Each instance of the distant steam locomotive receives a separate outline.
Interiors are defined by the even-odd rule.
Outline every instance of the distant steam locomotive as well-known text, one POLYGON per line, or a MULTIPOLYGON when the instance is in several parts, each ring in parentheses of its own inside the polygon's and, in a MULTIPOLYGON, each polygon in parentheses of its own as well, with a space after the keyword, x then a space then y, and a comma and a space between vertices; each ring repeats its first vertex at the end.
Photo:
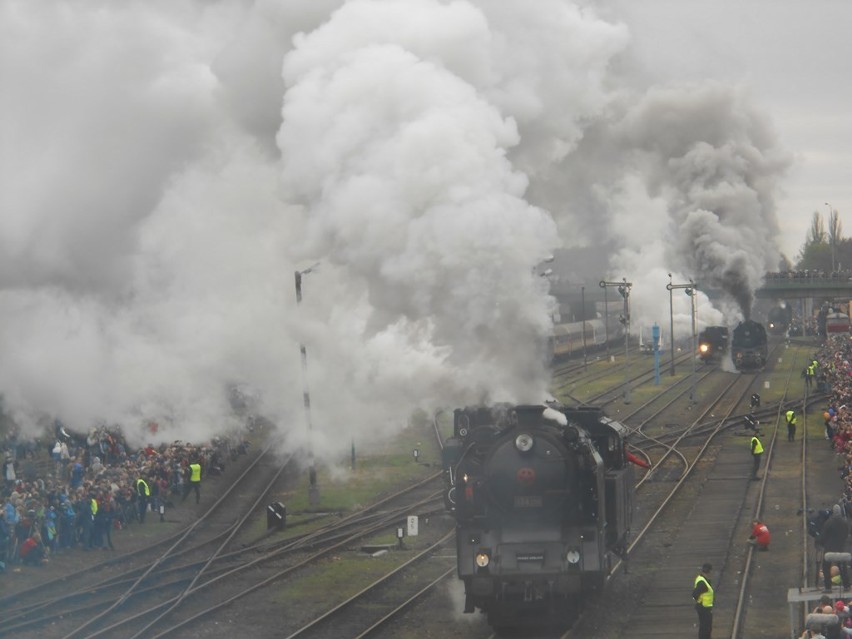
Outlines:
POLYGON ((768 312, 767 321, 767 331, 773 334, 780 335, 785 334, 789 328, 792 322, 792 307, 788 306, 775 306, 768 312))
POLYGON ((698 334, 698 355, 701 360, 707 363, 718 359, 728 352, 729 332, 727 326, 709 326, 698 334))
POLYGON ((487 614, 489 623, 497 630, 540 624, 569 624, 575 619, 585 598, 601 588, 614 563, 627 547, 635 483, 631 464, 627 463, 625 447, 626 428, 592 407, 570 408, 554 404, 465 408, 454 411, 454 435, 446 440, 444 450, 444 472, 446 483, 446 506, 457 522, 457 570, 465 586, 465 613, 478 609, 487 614))
POLYGON ((734 328, 731 343, 731 355, 735 368, 740 371, 746 371, 762 369, 767 362, 768 352, 767 332, 763 325, 752 320, 744 320, 734 328))

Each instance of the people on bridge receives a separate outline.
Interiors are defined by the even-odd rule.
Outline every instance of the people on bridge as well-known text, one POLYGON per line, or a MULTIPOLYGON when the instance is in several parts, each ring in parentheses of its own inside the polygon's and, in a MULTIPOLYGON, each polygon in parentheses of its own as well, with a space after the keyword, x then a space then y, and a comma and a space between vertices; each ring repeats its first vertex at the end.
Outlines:
POLYGON ((758 432, 753 435, 750 441, 750 448, 753 459, 752 479, 758 479, 758 472, 762 456, 764 452, 763 446, 758 436, 763 434, 758 432))
POLYGON ((704 563, 699 573, 695 578, 692 596, 696 603, 696 608, 699 622, 698 639, 711 639, 712 629, 712 614, 714 602, 714 591, 710 577, 712 566, 710 563, 704 563))

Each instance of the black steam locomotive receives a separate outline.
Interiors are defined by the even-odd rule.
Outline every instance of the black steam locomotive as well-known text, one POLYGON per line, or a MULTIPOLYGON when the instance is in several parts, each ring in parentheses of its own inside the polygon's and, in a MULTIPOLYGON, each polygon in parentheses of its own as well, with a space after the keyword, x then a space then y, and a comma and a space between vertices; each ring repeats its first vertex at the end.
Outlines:
POLYGON ((788 306, 777 306, 770 309, 767 315, 767 327, 769 332, 776 335, 782 335, 786 333, 792 322, 792 307, 788 306))
POLYGON ((728 351, 729 333, 727 326, 709 326, 698 334, 698 355, 706 364, 722 356, 728 351))
POLYGON ((616 560, 625 552, 631 519, 635 481, 631 464, 627 463, 625 446, 626 428, 593 407, 571 408, 555 404, 465 408, 454 411, 454 435, 446 440, 444 450, 447 508, 456 520, 458 576, 465 584, 465 613, 479 610, 487 614, 489 623, 498 630, 541 624, 564 626, 574 621, 585 597, 600 589, 616 560))
POLYGON ((744 320, 734 327, 731 344, 731 354, 735 368, 740 371, 745 371, 761 369, 765 366, 768 355, 767 333, 765 327, 761 324, 752 320, 744 320))

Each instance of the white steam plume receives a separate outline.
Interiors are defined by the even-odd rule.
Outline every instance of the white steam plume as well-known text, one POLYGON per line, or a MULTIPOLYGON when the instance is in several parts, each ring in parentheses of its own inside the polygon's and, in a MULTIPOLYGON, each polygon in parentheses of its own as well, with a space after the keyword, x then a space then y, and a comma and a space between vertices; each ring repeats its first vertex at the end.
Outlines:
POLYGON ((633 309, 659 321, 666 272, 723 282, 739 274, 746 289, 772 257, 772 190, 784 163, 768 132, 737 92, 719 88, 637 90, 618 62, 630 54, 628 27, 601 19, 587 5, 561 0, 504 0, 198 1, 53 2, 0 1, 2 166, 0 234, 0 389, 4 409, 24 430, 55 416, 82 430, 101 421, 122 423, 133 439, 147 438, 146 419, 161 421, 160 439, 201 440, 231 425, 224 387, 238 383, 257 389, 267 412, 297 441, 304 429, 298 344, 306 344, 318 455, 399 426, 415 405, 426 409, 488 399, 539 401, 548 385, 540 347, 550 328, 551 299, 532 267, 558 247, 594 246, 615 260, 598 268, 636 279, 633 309), (293 273, 317 262, 320 268, 304 277, 302 305, 296 306, 293 273), (720 246, 736 239, 742 271, 735 271, 720 246), (728 238, 726 228, 749 226, 753 236, 728 238), (747 254, 748 243, 762 244, 759 254, 747 254))

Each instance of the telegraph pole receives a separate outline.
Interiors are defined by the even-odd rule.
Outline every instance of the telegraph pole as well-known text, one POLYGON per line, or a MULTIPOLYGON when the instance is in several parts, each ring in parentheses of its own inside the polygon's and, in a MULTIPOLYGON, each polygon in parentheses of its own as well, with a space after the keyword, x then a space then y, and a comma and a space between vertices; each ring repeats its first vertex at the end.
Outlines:
MULTIPOLYGON (((300 343, 301 362, 303 382, 303 400, 306 419, 308 464, 309 464, 309 505, 314 506, 319 505, 320 497, 320 491, 318 486, 313 447, 312 424, 307 369, 307 356, 305 343, 300 343)), ((297 306, 301 306, 302 294, 301 285, 303 276, 313 271, 318 264, 302 271, 295 271, 295 283, 297 306)))
POLYGON ((697 353, 696 334, 696 302, 695 297, 699 286, 690 278, 689 283, 677 284, 668 283, 667 288, 670 293, 670 300, 673 289, 682 289, 691 299, 692 342, 692 384, 690 394, 690 403, 695 401, 696 368, 695 361, 697 353))

